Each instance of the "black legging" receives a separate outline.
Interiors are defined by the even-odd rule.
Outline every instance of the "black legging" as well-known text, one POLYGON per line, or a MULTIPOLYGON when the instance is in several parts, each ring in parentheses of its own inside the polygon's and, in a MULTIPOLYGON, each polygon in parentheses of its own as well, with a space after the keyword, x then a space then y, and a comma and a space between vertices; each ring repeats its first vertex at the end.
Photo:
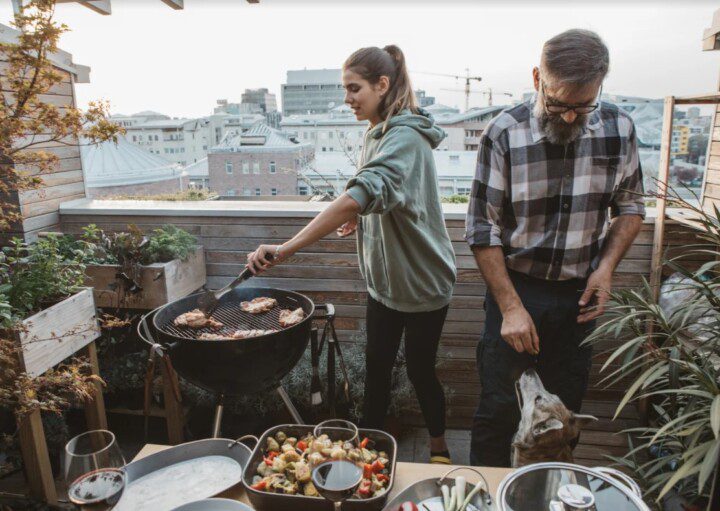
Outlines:
POLYGON ((368 428, 381 429, 389 406, 392 371, 403 333, 405 331, 405 352, 408 376, 414 387, 430 436, 435 437, 443 435, 445 430, 445 399, 443 389, 435 373, 436 354, 448 306, 433 311, 414 313, 406 313, 391 309, 368 296, 366 319, 367 338, 366 355, 366 370, 362 426, 368 428))

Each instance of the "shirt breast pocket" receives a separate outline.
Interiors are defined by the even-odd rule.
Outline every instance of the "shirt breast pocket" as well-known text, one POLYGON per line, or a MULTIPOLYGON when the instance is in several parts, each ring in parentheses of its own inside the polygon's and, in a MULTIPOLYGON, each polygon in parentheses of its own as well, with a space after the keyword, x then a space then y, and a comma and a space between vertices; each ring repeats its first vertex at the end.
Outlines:
POLYGON ((620 162, 620 158, 616 156, 600 156, 592 158, 590 195, 591 207, 596 207, 603 210, 609 207, 613 197, 619 187, 620 181, 620 177, 618 171, 620 162))

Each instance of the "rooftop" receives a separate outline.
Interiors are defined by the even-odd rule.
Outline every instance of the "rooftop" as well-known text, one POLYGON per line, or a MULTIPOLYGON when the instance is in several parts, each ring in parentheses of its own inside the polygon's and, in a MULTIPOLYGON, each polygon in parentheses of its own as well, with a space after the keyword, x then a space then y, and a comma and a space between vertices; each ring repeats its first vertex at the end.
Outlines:
POLYGON ((80 145, 82 164, 84 170, 86 186, 90 188, 131 185, 154 182, 178 177, 181 172, 179 166, 159 156, 150 153, 126 141, 123 137, 119 137, 117 144, 110 142, 106 142, 99 144, 92 144, 87 141, 80 145))
POLYGON ((208 151, 209 153, 226 152, 250 152, 270 149, 274 150, 291 149, 295 149, 301 147, 311 147, 311 144, 301 143, 290 137, 290 135, 282 131, 270 127, 265 124, 258 123, 254 125, 246 131, 241 133, 234 131, 228 132, 219 144, 208 151))
POLYGON ((306 69, 302 70, 291 70, 287 71, 287 85, 304 84, 334 84, 341 83, 341 75, 342 71, 339 69, 306 69))

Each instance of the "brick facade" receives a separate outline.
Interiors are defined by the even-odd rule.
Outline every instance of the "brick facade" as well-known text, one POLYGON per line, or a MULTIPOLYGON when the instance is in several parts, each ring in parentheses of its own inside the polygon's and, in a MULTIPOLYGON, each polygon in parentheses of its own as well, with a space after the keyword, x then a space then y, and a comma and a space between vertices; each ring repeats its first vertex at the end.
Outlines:
POLYGON ((87 187, 87 196, 91 198, 104 198, 117 196, 170 194, 188 189, 189 185, 189 178, 186 176, 182 178, 178 177, 166 180, 121 186, 99 187, 87 187))
POLYGON ((298 173, 303 166, 314 158, 314 152, 312 148, 307 146, 298 146, 297 148, 265 149, 259 151, 225 152, 208 154, 209 190, 223 196, 264 195, 298 195, 298 173), (274 173, 272 170, 274 162, 274 173))

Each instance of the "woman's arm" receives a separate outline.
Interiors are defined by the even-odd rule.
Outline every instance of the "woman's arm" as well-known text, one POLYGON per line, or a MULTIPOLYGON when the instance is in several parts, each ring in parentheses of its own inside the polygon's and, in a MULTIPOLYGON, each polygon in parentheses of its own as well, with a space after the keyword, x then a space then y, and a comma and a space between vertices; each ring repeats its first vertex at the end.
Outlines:
POLYGON ((330 204, 327 208, 318 215, 294 237, 281 245, 261 245, 253 252, 247 255, 248 267, 255 275, 290 257, 298 251, 314 243, 334 231, 347 222, 355 219, 361 210, 360 204, 346 193, 344 193, 330 204), (272 261, 268 260, 268 255, 273 257, 272 261))

